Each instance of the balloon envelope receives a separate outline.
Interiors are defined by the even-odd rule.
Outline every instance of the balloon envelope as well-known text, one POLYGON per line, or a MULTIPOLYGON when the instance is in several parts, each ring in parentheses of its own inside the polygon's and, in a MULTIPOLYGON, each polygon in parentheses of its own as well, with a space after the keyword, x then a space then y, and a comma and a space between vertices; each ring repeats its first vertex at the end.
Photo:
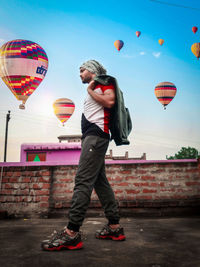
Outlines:
POLYGON ((159 39, 158 41, 161 46, 164 42, 164 39, 159 39))
POLYGON ((136 31, 136 36, 139 37, 141 33, 140 31, 136 31))
POLYGON ((118 51, 120 51, 124 44, 125 43, 121 40, 116 40, 114 43, 114 45, 118 51))
POLYGON ((0 76, 4 82, 18 100, 22 101, 23 104, 19 107, 24 109, 25 107, 24 105, 28 98, 36 89, 45 77, 48 67, 48 59, 46 54, 42 47, 36 43, 30 41, 18 39, 16 40, 10 41, 2 45, 0 49, 0 76))
POLYGON ((192 30, 194 34, 197 32, 198 28, 195 26, 191 28, 193 29, 192 30))
POLYGON ((191 50, 193 54, 197 57, 198 60, 200 56, 200 43, 195 43, 191 46, 191 50))
POLYGON ((175 85, 173 83, 169 82, 162 82, 158 84, 157 85, 154 90, 155 95, 159 101, 164 107, 165 110, 165 108, 172 100, 176 94, 177 90, 175 85))
POLYGON ((64 127, 64 123, 70 118, 74 111, 75 107, 75 105, 72 100, 71 100, 67 98, 58 98, 53 104, 54 112, 58 119, 62 122, 62 123, 64 127))

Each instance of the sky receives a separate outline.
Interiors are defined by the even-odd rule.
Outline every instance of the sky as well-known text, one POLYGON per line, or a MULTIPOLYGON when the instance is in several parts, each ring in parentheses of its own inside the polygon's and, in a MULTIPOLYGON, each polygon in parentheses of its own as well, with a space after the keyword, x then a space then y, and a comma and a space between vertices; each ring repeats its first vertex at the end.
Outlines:
POLYGON ((59 135, 66 135, 81 134, 80 122, 83 109, 83 104, 87 91, 87 85, 82 84, 79 75, 79 68, 82 63, 90 59, 94 59, 100 62, 107 70, 108 74, 117 78, 119 86, 123 92, 126 105, 129 109, 133 125, 133 129, 129 137, 130 145, 117 147, 113 141, 108 145, 115 155, 124 155, 125 151, 129 151, 129 157, 140 157, 145 152, 148 160, 161 160, 166 159, 166 155, 171 156, 178 152, 182 147, 193 147, 200 150, 200 63, 191 51, 191 45, 200 41, 200 4, 199 0, 163 0, 159 1, 147 0, 126 0, 119 2, 112 0, 98 2, 92 1, 86 1, 12 0, 1 0, 0 11, 0 46, 9 41, 16 39, 32 40, 42 46, 48 56, 49 64, 47 73, 43 81, 27 101, 25 110, 19 110, 19 103, 1 79, 0 84, 0 163, 4 158, 4 147, 6 120, 6 115, 9 109, 11 113, 8 130, 7 161, 14 162, 20 161, 20 148, 22 143, 57 143, 59 135), (62 97, 70 98, 76 105, 75 112, 63 127, 54 114, 52 105, 55 100, 62 97), (155 96, 154 89, 157 84, 166 81, 174 83, 177 88, 177 94, 165 110, 155 96), (123 40, 125 46, 118 52, 114 46, 115 40, 123 40), (192 31, 193 26, 199 27, 199 31, 195 35, 192 31), (161 47, 158 42, 160 38, 164 39, 164 43, 161 47), (140 38, 136 37, 135 31, 141 31, 140 38))

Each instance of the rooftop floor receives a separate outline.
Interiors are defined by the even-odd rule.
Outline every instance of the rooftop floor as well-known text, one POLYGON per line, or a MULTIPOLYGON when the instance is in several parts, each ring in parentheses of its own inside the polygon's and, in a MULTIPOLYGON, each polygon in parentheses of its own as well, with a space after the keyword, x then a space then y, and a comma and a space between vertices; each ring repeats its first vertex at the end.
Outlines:
POLYGON ((0 266, 7 267, 44 267, 89 266, 94 267, 99 266, 116 266, 130 267, 128 266, 143 267, 200 267, 200 217, 162 218, 122 218, 121 223, 124 227, 127 241, 96 240, 94 236, 95 230, 100 228, 107 222, 104 218, 86 218, 82 227, 83 235, 84 248, 80 250, 72 251, 47 252, 40 249, 40 242, 55 229, 62 229, 66 224, 66 218, 52 219, 34 219, 0 220, 0 238, 1 242, 0 251, 0 266))

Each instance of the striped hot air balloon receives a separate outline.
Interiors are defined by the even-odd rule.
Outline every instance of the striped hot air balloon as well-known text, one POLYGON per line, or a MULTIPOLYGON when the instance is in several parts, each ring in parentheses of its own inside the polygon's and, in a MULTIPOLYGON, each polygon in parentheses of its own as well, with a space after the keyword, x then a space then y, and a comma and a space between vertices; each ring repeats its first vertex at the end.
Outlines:
POLYGON ((124 44, 125 43, 121 40, 116 40, 114 43, 114 45, 118 51, 120 51, 124 44))
POLYGON ((18 39, 16 40, 10 41, 2 45, 0 49, 0 76, 4 82, 18 100, 23 102, 19 107, 23 110, 25 107, 25 103, 30 95, 33 93, 45 77, 48 67, 48 60, 47 56, 45 52, 41 46, 34 42, 25 40, 18 39))
POLYGON ((166 108, 166 107, 172 100, 176 94, 177 89, 175 85, 173 83, 169 82, 162 82, 158 84, 157 85, 154 91, 156 96, 159 101, 164 107, 165 110, 166 108))
POLYGON ((57 117, 61 122, 63 125, 64 127, 65 122, 70 118, 74 111, 75 107, 75 105, 72 100, 71 100, 67 98, 58 98, 53 104, 53 106, 54 112, 57 117))

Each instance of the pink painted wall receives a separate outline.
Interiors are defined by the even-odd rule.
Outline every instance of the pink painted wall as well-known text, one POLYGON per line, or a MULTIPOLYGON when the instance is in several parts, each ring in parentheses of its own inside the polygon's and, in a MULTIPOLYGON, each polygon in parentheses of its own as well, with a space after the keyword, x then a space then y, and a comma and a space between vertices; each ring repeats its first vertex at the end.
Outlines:
POLYGON ((33 143, 31 144, 22 144, 21 147, 21 151, 20 162, 27 162, 27 152, 37 152, 35 153, 45 152, 46 154, 46 162, 62 162, 66 164, 78 164, 79 158, 80 158, 81 148, 81 144, 79 143, 68 143, 64 144, 50 143, 33 143))

